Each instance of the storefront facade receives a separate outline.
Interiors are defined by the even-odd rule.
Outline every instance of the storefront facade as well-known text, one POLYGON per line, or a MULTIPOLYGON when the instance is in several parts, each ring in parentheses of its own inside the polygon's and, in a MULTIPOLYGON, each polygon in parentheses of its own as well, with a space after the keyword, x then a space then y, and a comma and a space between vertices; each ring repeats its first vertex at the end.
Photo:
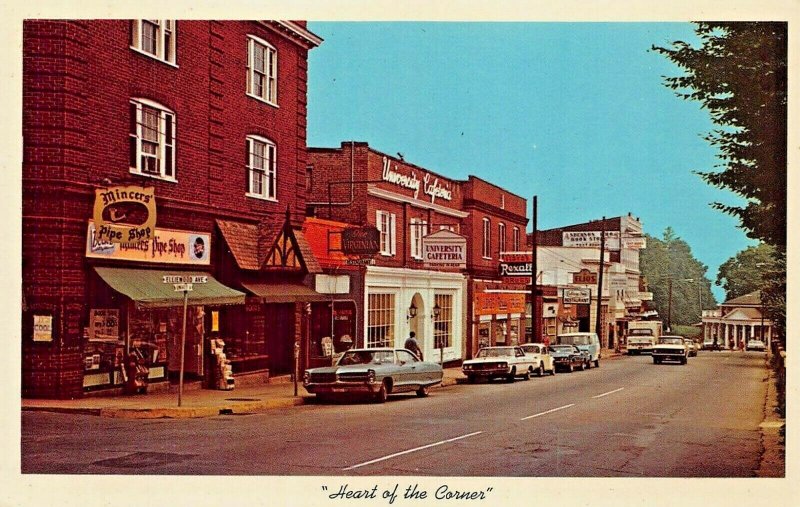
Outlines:
MULTIPOLYGON (((300 230, 306 197, 299 191, 305 176, 305 128, 306 105, 305 90, 308 51, 322 42, 300 22, 274 21, 33 20, 24 22, 22 268, 22 395, 29 397, 76 398, 95 390, 114 391, 124 376, 119 361, 132 352, 149 366, 150 381, 165 382, 176 372, 176 344, 183 331, 183 291, 175 287, 187 282, 186 369, 188 378, 207 378, 209 337, 229 338, 231 354, 271 355, 266 323, 277 318, 289 324, 280 334, 292 345, 303 331, 306 299, 315 297, 313 289, 274 309, 260 308, 252 324, 246 321, 254 298, 262 298, 264 290, 248 290, 247 284, 300 284, 313 269, 312 255, 290 255, 303 249, 302 240, 273 230, 300 230), (244 270, 230 257, 228 239, 218 227, 217 219, 257 227, 256 250, 265 254, 257 270, 244 270), (256 85, 260 76, 251 63, 266 54, 282 64, 264 88, 256 85), (146 31, 170 43, 152 46, 140 35, 146 31), (66 71, 53 76, 54 65, 66 71)), ((284 343, 277 355, 285 356, 284 343)))

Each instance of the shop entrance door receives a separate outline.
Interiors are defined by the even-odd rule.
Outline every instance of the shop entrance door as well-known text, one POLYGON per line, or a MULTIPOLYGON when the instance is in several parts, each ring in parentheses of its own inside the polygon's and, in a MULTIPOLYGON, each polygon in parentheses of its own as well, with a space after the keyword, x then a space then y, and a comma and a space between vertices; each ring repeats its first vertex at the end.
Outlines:
POLYGON ((294 326, 294 304, 266 304, 265 309, 265 320, 267 324, 265 332, 265 339, 269 361, 270 375, 281 375, 293 373, 294 368, 294 360, 293 356, 295 331, 294 326))

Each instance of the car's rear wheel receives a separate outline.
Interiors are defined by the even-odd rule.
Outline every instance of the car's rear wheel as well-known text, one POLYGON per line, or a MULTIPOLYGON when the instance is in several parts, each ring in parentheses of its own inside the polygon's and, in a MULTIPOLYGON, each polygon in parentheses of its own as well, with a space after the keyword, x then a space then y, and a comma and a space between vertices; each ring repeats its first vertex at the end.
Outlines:
POLYGON ((545 372, 543 363, 540 363, 536 373, 537 377, 541 377, 544 375, 544 371, 545 372))
POLYGON ((582 361, 579 366, 578 369, 580 371, 584 371, 586 367, 586 362, 584 361, 582 361))
POLYGON ((599 367, 600 365, 600 363, 599 358, 595 360, 594 361, 594 367, 599 367))
POLYGON ((533 376, 533 367, 531 366, 530 365, 523 378, 523 379, 527 381, 528 380, 533 376))
POLYGON ((550 373, 551 376, 554 376, 556 373, 556 369, 554 364, 553 366, 549 373, 550 373))
POLYGON ((686 357, 685 357, 681 359, 681 364, 683 365, 687 364, 688 361, 686 357))
POLYGON ((573 373, 574 371, 574 366, 571 362, 568 367, 568 371, 569 373, 573 373))
POLYGON ((423 398, 428 396, 429 394, 429 386, 420 386, 416 391, 416 395, 419 397, 423 398))
POLYGON ((379 390, 375 395, 375 401, 378 403, 386 403, 388 396, 388 391, 387 387, 386 382, 382 382, 381 386, 379 390))

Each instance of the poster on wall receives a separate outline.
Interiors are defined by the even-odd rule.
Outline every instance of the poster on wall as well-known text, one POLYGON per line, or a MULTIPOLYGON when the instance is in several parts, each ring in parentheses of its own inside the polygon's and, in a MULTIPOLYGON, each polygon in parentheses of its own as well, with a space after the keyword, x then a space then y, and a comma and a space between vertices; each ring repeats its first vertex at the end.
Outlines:
POLYGON ((33 315, 33 341, 38 342, 48 342, 52 341, 52 331, 53 327, 52 322, 53 317, 50 315, 33 315))
POLYGON ((159 263, 176 264, 210 265, 211 234, 157 228, 151 239, 127 243, 115 243, 104 241, 97 241, 95 234, 95 223, 90 220, 88 226, 86 248, 86 258, 94 258, 159 263))
POLYGON ((90 309, 89 331, 88 329, 89 340, 94 341, 116 341, 119 335, 118 331, 119 321, 119 310, 115 309, 90 309))

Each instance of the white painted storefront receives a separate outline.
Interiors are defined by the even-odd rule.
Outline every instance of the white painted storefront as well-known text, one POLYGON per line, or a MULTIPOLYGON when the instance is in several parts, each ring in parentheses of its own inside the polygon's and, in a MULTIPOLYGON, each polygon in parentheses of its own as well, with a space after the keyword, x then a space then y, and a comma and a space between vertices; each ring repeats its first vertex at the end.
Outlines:
POLYGON ((465 352, 466 278, 459 273, 424 270, 368 266, 365 277, 364 304, 364 346, 369 347, 388 346, 403 347, 410 332, 414 331, 425 360, 437 362, 441 360, 438 344, 444 342, 444 361, 463 360, 465 352), (438 316, 433 310, 438 306, 438 316))

